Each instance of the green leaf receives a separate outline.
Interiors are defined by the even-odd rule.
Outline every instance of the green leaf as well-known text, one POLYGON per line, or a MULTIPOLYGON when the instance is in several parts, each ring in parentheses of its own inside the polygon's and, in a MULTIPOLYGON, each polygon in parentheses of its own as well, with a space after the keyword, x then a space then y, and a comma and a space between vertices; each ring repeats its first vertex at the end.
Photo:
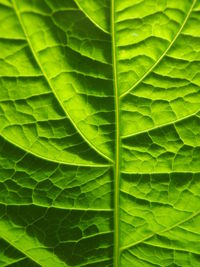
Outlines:
POLYGON ((160 1, 146 0, 0 0, 0 266, 56 267, 65 266, 92 266, 137 267, 166 266, 197 267, 200 263, 200 73, 200 2, 196 0, 166 0, 160 1))

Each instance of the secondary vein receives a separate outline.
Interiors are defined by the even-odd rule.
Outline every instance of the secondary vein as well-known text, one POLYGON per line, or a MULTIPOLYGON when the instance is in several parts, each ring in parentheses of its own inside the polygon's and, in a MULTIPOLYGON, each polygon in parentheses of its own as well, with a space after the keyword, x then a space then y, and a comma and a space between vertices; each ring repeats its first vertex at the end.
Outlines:
POLYGON ((135 88, 151 73, 162 60, 171 48, 179 36, 188 20, 193 9, 195 5, 197 0, 194 0, 183 22, 181 26, 171 42, 167 48, 158 59, 144 74, 133 86, 119 96, 121 98, 125 97, 125 96, 135 88))
POLYGON ((66 115, 70 120, 74 127, 81 136, 83 139, 96 153, 100 155, 105 159, 113 163, 113 160, 101 151, 92 143, 90 141, 80 129, 67 111, 64 107, 63 103, 60 100, 54 88, 45 71, 38 58, 37 53, 33 47, 28 34, 21 17, 20 12, 19 12, 16 4, 16 0, 12 0, 13 8, 15 12, 17 17, 25 36, 30 49, 34 58, 44 77, 51 90, 58 102, 61 107, 66 115))
POLYGON ((134 247, 135 246, 141 243, 145 243, 145 241, 147 241, 153 237, 157 235, 161 235, 163 233, 167 232, 184 223, 192 219, 200 214, 200 210, 198 210, 198 211, 194 213, 188 217, 187 217, 184 219, 180 221, 165 229, 158 232, 153 233, 147 236, 140 240, 136 241, 136 242, 125 246, 120 249, 121 253, 122 252, 129 249, 134 247))
POLYGON ((107 34, 110 34, 110 32, 105 29, 100 25, 96 22, 95 21, 95 20, 90 17, 92 16, 88 16, 90 15, 86 12, 87 11, 83 9, 77 0, 74 0, 74 1, 78 7, 87 18, 98 28, 102 31, 107 34))

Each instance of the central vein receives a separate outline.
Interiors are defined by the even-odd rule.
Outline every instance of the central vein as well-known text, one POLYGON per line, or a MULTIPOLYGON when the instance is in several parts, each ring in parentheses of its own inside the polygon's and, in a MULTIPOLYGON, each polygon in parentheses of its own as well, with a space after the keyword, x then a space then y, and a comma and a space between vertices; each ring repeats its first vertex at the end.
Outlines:
POLYGON ((119 251, 119 190, 120 168, 120 141, 121 143, 120 136, 120 127, 119 122, 120 120, 119 115, 120 117, 119 110, 119 95, 117 77, 117 69, 116 48, 116 42, 115 37, 116 39, 115 26, 115 0, 111 0, 111 22, 112 44, 113 76, 113 83, 115 98, 115 152, 115 163, 114 172, 115 176, 114 183, 114 267, 116 267, 120 266, 119 251))

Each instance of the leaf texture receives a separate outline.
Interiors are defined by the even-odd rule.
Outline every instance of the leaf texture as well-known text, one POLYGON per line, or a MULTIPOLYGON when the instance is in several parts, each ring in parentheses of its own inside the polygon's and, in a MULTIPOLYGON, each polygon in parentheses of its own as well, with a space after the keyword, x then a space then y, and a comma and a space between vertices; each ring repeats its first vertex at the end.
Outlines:
POLYGON ((34 266, 55 267, 66 266, 163 267, 167 266, 196 267, 200 264, 200 107, 200 4, 198 0, 163 1, 145 0, 0 0, 0 266, 34 266))

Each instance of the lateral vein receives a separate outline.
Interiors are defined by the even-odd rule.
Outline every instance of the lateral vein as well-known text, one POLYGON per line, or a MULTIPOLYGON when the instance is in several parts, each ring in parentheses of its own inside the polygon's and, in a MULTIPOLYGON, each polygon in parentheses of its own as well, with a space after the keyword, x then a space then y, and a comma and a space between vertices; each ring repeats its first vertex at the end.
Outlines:
POLYGON ((178 31, 174 37, 172 41, 164 52, 158 59, 147 71, 133 86, 119 96, 121 98, 125 97, 126 95, 140 84, 155 68, 161 61, 165 56, 171 48, 175 42, 182 31, 189 18, 192 11, 197 0, 194 0, 183 22, 181 26, 178 31))
POLYGON ((146 241, 151 238, 157 235, 159 235, 166 232, 171 230, 180 225, 192 219, 200 214, 200 210, 198 210, 198 211, 194 213, 188 217, 183 220, 182 220, 171 226, 159 232, 153 233, 134 243, 128 245, 121 248, 120 252, 122 252, 135 246, 146 241))
POLYGON ((29 38, 29 36, 27 32, 23 22, 22 21, 20 13, 17 8, 16 4, 16 0, 12 0, 13 8, 15 12, 17 17, 25 36, 30 49, 35 59, 45 78, 47 83, 51 89, 55 97, 63 110, 68 118, 69 118, 74 127, 81 136, 90 147, 105 159, 109 161, 109 162, 113 162, 113 160, 109 157, 103 153, 98 149, 96 147, 94 144, 90 142, 78 127, 72 118, 64 107, 58 96, 51 83, 42 66, 37 56, 36 52, 33 47, 29 38))
POLYGON ((107 34, 110 34, 110 32, 105 29, 92 19, 84 9, 83 11, 83 9, 80 5, 77 0, 74 0, 74 1, 78 7, 85 16, 98 28, 102 31, 107 34))

